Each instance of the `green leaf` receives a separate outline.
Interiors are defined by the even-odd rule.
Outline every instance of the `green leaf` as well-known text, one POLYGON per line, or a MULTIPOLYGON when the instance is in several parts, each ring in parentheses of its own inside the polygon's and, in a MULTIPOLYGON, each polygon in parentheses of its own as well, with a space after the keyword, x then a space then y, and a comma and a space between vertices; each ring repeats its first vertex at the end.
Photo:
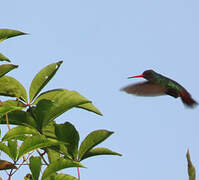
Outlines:
POLYGON ((0 77, 4 76, 6 74, 12 70, 19 67, 17 66, 19 65, 7 64, 2 64, 4 65, 0 65, 0 77))
POLYGON ((5 160, 0 160, 0 170, 14 169, 16 169, 16 166, 10 162, 5 160))
POLYGON ((39 133, 36 129, 29 127, 22 126, 18 126, 14 128, 13 128, 5 134, 5 135, 2 140, 3 141, 7 141, 12 139, 16 139, 20 138, 20 137, 25 135, 28 134, 35 135, 39 135, 39 133))
POLYGON ((50 121, 54 119, 70 109, 79 105, 84 104, 90 102, 90 101, 75 91, 71 91, 64 89, 56 89, 54 90, 48 91, 44 93, 43 93, 35 100, 34 104, 37 104, 41 99, 45 99, 50 100, 53 102, 53 105, 48 114, 48 115, 47 119, 50 121))
POLYGON ((16 100, 7 100, 2 102, 2 106, 8 106, 21 107, 26 108, 25 104, 20 101, 16 100))
POLYGON ((12 160, 15 161, 18 153, 17 145, 17 141, 15 140, 9 140, 8 142, 8 146, 10 153, 11 157, 12 155, 12 160))
POLYGON ((7 113, 14 111, 23 109, 23 107, 12 106, 8 105, 2 105, 4 106, 0 106, 0 117, 1 117, 7 113))
POLYGON ((52 120, 49 124, 42 129, 42 134, 46 136, 47 137, 56 139, 55 130, 55 122, 53 121, 52 120))
MULTIPOLYGON (((16 110, 16 111, 9 112, 8 115, 9 124, 18 125, 29 125, 33 127, 37 126, 33 123, 35 123, 33 117, 31 116, 29 112, 25 112, 20 110, 16 110)), ((0 118, 0 124, 6 124, 6 117, 5 115, 1 117, 0 118)))
POLYGON ((46 126, 49 122, 48 119, 49 111, 50 113, 52 106, 53 108, 53 104, 52 101, 43 99, 39 101, 34 111, 34 116, 37 124, 37 128, 40 133, 42 129, 42 128, 46 126))
POLYGON ((99 155, 114 155, 123 156, 121 154, 110 150, 107 148, 96 148, 92 149, 84 154, 84 156, 80 159, 83 160, 87 158, 99 155))
POLYGON ((77 158, 78 147, 79 139, 79 134, 78 132, 72 124, 68 122, 67 122, 63 124, 56 124, 55 127, 55 133, 57 137, 58 140, 64 142, 68 143, 67 148, 68 152, 73 158, 75 161, 77 158))
POLYGON ((54 175, 53 179, 54 177, 54 180, 78 180, 78 179, 70 175, 66 174, 58 174, 54 175))
POLYGON ((0 29, 0 42, 1 42, 6 39, 17 36, 21 35, 25 35, 28 34, 20 31, 8 29, 0 29))
POLYGON ((6 154, 12 159, 12 155, 11 155, 9 147, 4 144, 0 142, 0 151, 2 151, 6 154))
POLYGON ((60 153, 57 152, 49 148, 47 148, 47 152, 49 161, 51 163, 55 161, 58 161, 56 160, 60 158, 60 153))
POLYGON ((42 69, 35 77, 32 82, 30 86, 29 94, 30 98, 30 102, 34 101, 33 100, 43 88, 51 79, 55 74, 59 68, 63 61, 59 61, 59 62, 51 64, 42 69))
POLYGON ((1 53, 0 54, 0 61, 5 61, 10 62, 10 60, 5 56, 1 53))
POLYGON ((114 133, 112 131, 102 130, 97 130, 92 132, 83 140, 83 141, 80 146, 78 157, 78 160, 81 161, 83 156, 95 146, 97 145, 106 139, 111 135, 114 133))
MULTIPOLYGON (((56 96, 61 96, 63 94, 69 93, 67 94, 71 95, 72 93, 77 96, 76 97, 80 96, 84 98, 86 97, 84 97, 77 92, 75 91, 71 91, 64 89, 55 89, 53 90, 47 91, 43 93, 35 100, 33 104, 37 104, 41 99, 47 99, 53 101, 57 100, 56 99, 55 95, 56 96)), ((76 106, 74 103, 73 107, 75 107, 87 110, 95 113, 99 115, 103 115, 102 114, 91 102, 87 102, 87 103, 80 104, 76 104, 76 106)))
POLYGON ((42 176, 42 180, 43 180, 54 173, 63 169, 73 167, 84 167, 81 163, 67 159, 61 158, 56 161, 51 163, 45 170, 42 176))
POLYGON ((0 78, 0 95, 5 96, 15 97, 24 101, 27 102, 27 96, 26 91, 22 84, 15 79, 15 78, 8 76, 4 76, 0 78))
POLYGON ((91 103, 84 103, 86 104, 78 105, 77 108, 79 108, 84 109, 95 113, 102 116, 102 113, 91 103))
POLYGON ((18 159, 19 159, 24 155, 27 153, 37 149, 38 148, 42 148, 50 146, 55 146, 60 144, 61 143, 57 141, 52 139, 46 138, 45 136, 39 135, 35 135, 37 136, 28 137, 25 139, 20 148, 19 151, 18 159))
POLYGON ((39 178, 40 173, 41 169, 42 162, 41 161, 41 157, 37 157, 31 156, 30 161, 30 169, 32 173, 32 176, 34 180, 38 180, 39 178))
POLYGON ((189 180, 195 180, 196 178, 196 173, 194 165, 192 164, 190 155, 189 150, 188 150, 186 155, 188 164, 188 170, 189 180))

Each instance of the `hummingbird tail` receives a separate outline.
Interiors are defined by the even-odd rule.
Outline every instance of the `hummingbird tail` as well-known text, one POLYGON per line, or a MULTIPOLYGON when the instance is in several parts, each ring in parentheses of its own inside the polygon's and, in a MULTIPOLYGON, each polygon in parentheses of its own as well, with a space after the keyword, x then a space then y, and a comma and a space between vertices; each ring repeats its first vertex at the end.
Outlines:
POLYGON ((180 93, 181 98, 183 103, 187 106, 189 107, 193 107, 198 104, 191 96, 187 91, 184 91, 180 93))

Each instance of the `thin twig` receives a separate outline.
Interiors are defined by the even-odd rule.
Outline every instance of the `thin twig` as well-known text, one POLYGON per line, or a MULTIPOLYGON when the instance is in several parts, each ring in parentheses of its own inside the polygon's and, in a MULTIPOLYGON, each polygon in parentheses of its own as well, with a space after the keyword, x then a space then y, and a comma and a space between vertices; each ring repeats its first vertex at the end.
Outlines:
POLYGON ((50 165, 48 163, 43 156, 43 152, 42 154, 37 148, 36 150, 46 165, 50 165))
MULTIPOLYGON (((28 165, 29 167, 29 163, 25 164, 23 163, 26 162, 29 157, 30 157, 33 152, 31 152, 30 154, 29 152, 27 159, 25 158, 23 158, 23 161, 20 165, 19 163, 19 166, 12 174, 12 175, 15 174, 18 169, 23 165, 28 165)), ((18 164, 14 164, 17 165, 18 165, 18 164)))
POLYGON ((11 128, 10 127, 8 119, 8 114, 7 113, 5 114, 6 118, 6 122, 9 132, 11 128))
POLYGON ((80 171, 78 166, 77 168, 78 176, 78 180, 80 180, 80 171))

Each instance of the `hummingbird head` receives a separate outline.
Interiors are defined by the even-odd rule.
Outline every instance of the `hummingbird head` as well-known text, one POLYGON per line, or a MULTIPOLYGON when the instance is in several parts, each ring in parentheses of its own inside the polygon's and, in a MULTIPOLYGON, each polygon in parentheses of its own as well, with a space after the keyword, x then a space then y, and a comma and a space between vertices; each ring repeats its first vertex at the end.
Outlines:
POLYGON ((142 77, 150 81, 151 80, 155 79, 154 78, 155 71, 151 70, 147 70, 145 71, 140 75, 129 77, 127 78, 137 78, 142 77))

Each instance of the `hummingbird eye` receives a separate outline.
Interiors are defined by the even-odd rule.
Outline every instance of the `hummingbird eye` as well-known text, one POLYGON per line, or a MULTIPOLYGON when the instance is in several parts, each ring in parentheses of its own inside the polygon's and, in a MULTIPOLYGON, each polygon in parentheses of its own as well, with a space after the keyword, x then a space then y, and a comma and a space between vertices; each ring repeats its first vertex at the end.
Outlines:
POLYGON ((145 76, 149 76, 153 75, 153 72, 155 71, 151 70, 147 70, 145 71, 144 71, 143 75, 145 76))

